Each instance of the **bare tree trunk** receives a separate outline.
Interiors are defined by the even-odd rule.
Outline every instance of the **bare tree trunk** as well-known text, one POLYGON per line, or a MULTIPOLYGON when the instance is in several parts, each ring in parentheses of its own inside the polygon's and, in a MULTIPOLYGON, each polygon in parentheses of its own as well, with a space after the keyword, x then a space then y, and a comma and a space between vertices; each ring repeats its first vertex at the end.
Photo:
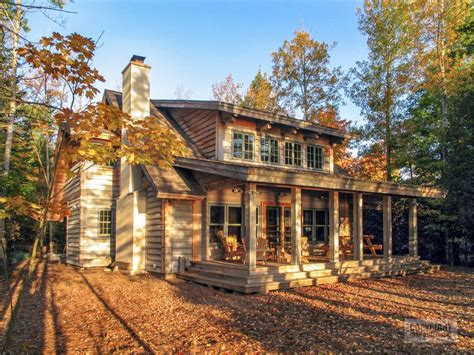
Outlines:
POLYGON ((16 13, 12 37, 12 51, 10 87, 10 100, 9 100, 7 116, 8 121, 7 125, 4 158, 2 175, 7 175, 9 174, 11 158, 11 153, 13 138, 14 124, 16 113, 16 90, 17 82, 16 78, 17 74, 17 51, 18 47, 19 33, 21 26, 22 11, 21 8, 21 0, 16 0, 16 13))

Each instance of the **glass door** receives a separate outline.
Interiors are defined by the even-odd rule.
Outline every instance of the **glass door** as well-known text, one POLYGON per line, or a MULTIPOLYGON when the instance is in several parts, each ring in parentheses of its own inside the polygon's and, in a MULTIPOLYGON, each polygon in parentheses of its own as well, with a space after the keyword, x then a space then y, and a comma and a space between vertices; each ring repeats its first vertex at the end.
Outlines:
POLYGON ((274 247, 278 245, 280 241, 281 233, 281 207, 273 206, 266 206, 266 226, 265 233, 270 247, 274 247))

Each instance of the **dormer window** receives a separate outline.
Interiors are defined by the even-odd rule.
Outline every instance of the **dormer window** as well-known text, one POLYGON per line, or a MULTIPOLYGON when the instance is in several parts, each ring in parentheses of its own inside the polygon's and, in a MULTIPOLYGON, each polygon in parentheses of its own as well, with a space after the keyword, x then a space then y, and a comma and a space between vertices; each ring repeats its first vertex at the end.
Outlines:
POLYGON ((307 167, 312 169, 321 170, 323 167, 323 151, 322 147, 315 146, 311 145, 307 145, 307 167))
POLYGON ((285 142, 285 151, 284 149, 285 157, 285 164, 300 167, 302 166, 302 144, 294 142, 285 142))
POLYGON ((255 135, 251 134, 239 132, 233 132, 232 150, 232 154, 233 158, 237 159, 250 160, 254 160, 254 149, 255 135))
POLYGON ((276 139, 271 138, 267 137, 262 137, 260 142, 261 156, 261 161, 273 164, 279 164, 279 141, 276 139))

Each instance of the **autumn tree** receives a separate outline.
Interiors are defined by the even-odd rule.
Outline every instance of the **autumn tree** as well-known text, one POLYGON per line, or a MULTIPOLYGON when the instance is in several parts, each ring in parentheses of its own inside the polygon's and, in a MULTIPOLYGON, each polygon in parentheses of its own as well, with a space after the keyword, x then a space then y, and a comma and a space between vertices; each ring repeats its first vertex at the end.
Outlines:
POLYGON ((423 0, 416 0, 413 13, 414 18, 413 21, 417 24, 419 29, 417 33, 419 37, 416 59, 423 77, 421 84, 421 88, 433 90, 436 89, 441 93, 441 116, 443 129, 446 129, 448 117, 448 108, 447 99, 450 92, 457 87, 452 84, 456 76, 459 75, 459 62, 456 57, 451 55, 451 51, 458 38, 459 33, 458 28, 462 26, 470 12, 470 0, 441 0, 437 1, 423 0))
POLYGON ((329 51, 332 47, 324 42, 319 42, 312 38, 309 32, 298 30, 291 41, 285 40, 283 44, 277 51, 272 53, 273 66, 271 82, 275 91, 278 105, 289 113, 301 112, 305 120, 313 120, 317 121, 322 113, 329 110, 337 111, 341 100, 341 89, 344 85, 343 74, 339 67, 331 69, 329 65, 330 60, 329 51))
POLYGON ((243 99, 242 104, 245 107, 259 110, 263 110, 273 112, 277 112, 278 108, 276 102, 276 98, 269 77, 259 69, 254 78, 250 84, 247 90, 243 99))
POLYGON ((85 169, 91 163, 104 164, 124 156, 130 164, 157 164, 164 167, 172 165, 174 157, 185 153, 183 146, 172 131, 162 126, 153 117, 147 117, 142 120, 135 120, 117 108, 100 103, 91 102, 98 93, 96 83, 104 80, 97 70, 91 66, 96 46, 94 41, 75 33, 67 36, 54 32, 52 36, 42 38, 37 45, 29 43, 19 50, 21 56, 32 69, 40 72, 68 88, 69 101, 58 107, 42 102, 28 103, 34 107, 47 107, 51 109, 54 122, 56 141, 55 149, 51 157, 52 165, 47 184, 48 188, 44 199, 45 203, 41 206, 40 233, 35 242, 33 254, 36 250, 39 242, 44 236, 46 218, 49 212, 56 212, 62 208, 57 202, 57 191, 53 189, 57 177, 62 173, 68 173, 69 167, 75 164, 85 169), (123 142, 121 134, 123 128, 127 133, 127 142, 123 142))
POLYGON ((235 83, 231 73, 229 73, 223 81, 212 84, 212 98, 216 100, 236 104, 240 104, 242 101, 242 96, 241 91, 243 84, 239 83, 235 83))
POLYGON ((367 122, 363 130, 363 138, 370 141, 382 143, 385 151, 386 173, 386 179, 390 182, 393 178, 393 152, 396 145, 396 132, 404 116, 404 101, 415 82, 415 69, 413 62, 414 43, 412 29, 413 24, 410 18, 410 4, 404 1, 392 0, 365 0, 363 8, 358 10, 359 26, 360 31, 367 36, 367 42, 369 49, 369 55, 367 60, 357 62, 355 67, 350 71, 351 84, 348 93, 352 99, 361 109, 361 114, 365 117, 367 122))

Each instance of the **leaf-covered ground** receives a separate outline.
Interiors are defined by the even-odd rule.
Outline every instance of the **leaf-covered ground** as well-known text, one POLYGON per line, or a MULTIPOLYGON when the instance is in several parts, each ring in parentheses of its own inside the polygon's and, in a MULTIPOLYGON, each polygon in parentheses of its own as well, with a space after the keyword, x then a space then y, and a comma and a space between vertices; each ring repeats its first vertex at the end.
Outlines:
POLYGON ((37 267, 31 284, 25 291, 9 350, 46 353, 63 352, 102 352, 225 351, 253 351, 384 352, 407 352, 472 351, 474 347, 474 273, 468 269, 454 269, 433 274, 359 281, 247 296, 225 293, 183 281, 167 282, 152 276, 130 276, 115 272, 106 272, 101 269, 81 270, 65 265, 40 263, 37 267), (448 344, 406 342, 404 335, 404 318, 456 321, 459 329, 456 342, 448 344))

